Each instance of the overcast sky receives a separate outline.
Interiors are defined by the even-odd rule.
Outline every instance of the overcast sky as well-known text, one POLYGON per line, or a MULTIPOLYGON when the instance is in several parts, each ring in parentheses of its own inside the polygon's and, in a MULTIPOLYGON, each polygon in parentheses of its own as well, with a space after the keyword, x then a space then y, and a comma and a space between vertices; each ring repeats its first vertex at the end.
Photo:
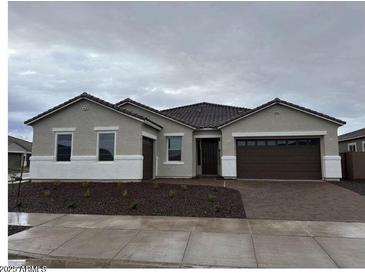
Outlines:
POLYGON ((159 109, 202 101, 243 106, 251 108, 278 97, 347 121, 347 125, 340 128, 340 133, 351 131, 365 126, 365 3, 290 3, 286 2, 274 3, 198 3, 58 2, 9 2, 9 134, 32 140, 31 127, 25 126, 23 121, 85 91, 111 102, 116 102, 128 97, 159 109))

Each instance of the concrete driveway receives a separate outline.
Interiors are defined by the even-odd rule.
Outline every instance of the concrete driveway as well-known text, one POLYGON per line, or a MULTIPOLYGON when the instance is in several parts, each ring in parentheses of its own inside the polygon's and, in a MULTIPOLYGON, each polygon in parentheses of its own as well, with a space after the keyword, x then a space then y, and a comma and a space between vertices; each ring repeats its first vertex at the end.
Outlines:
POLYGON ((352 222, 365 222, 365 197, 359 194, 331 183, 319 181, 256 181, 234 180, 227 180, 211 178, 201 178, 197 179, 164 179, 154 180, 163 183, 199 185, 226 186, 240 191, 247 218, 254 219, 300 220, 303 221, 329 221, 352 222))
POLYGON ((46 265, 52 267, 218 267, 315 268, 359 267, 365 267, 365 223, 359 223, 262 220, 174 217, 126 216, 83 215, 9 213, 9 224, 18 225, 30 225, 34 227, 8 237, 8 246, 11 256, 29 256, 34 259, 8 261, 12 265, 46 265))

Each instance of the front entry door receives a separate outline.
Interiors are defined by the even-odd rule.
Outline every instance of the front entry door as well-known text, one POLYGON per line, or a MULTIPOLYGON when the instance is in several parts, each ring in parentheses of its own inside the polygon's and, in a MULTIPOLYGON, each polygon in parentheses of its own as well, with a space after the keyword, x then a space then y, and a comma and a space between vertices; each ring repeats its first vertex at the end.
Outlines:
POLYGON ((202 174, 205 175, 217 175, 218 173, 218 139, 203 139, 201 144, 202 152, 202 174))
POLYGON ((143 137, 143 178, 144 180, 148 180, 153 178, 153 140, 148 138, 143 137))

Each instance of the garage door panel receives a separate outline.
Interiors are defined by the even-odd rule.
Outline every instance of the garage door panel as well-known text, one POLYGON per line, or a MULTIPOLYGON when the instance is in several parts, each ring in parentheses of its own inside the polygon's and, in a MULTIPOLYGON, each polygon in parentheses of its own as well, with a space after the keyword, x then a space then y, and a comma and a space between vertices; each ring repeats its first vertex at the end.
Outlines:
MULTIPOLYGON (((308 140, 307 144, 305 144, 298 142, 298 145, 261 145, 263 142, 260 140, 260 146, 244 146, 237 144, 237 177, 242 178, 265 179, 321 179, 321 170, 320 153, 319 140, 308 140)), ((292 143, 294 139, 290 139, 290 143, 292 143)), ((275 143, 271 139, 270 144, 275 143)))

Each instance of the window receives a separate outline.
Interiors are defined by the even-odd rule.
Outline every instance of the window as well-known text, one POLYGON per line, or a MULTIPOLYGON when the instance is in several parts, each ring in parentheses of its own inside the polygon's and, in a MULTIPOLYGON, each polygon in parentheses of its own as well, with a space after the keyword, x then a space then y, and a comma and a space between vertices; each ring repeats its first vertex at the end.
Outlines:
POLYGON ((240 147, 246 146, 246 141, 244 140, 238 140, 237 142, 237 146, 240 147))
POLYGON ((352 143, 348 144, 348 151, 351 152, 356 152, 357 151, 357 147, 356 143, 352 143))
POLYGON ((287 143, 287 141, 285 140, 277 140, 277 145, 280 146, 285 146, 287 143))
POLYGON ((182 137, 180 136, 175 136, 171 137, 167 137, 167 143, 168 153, 167 158, 168 156, 168 161, 181 161, 182 156, 181 158, 182 142, 182 137))
POLYGON ((256 141, 252 140, 248 140, 247 142, 247 146, 256 146, 256 141))
POLYGON ((264 140, 258 140, 257 142, 257 146, 265 146, 266 145, 266 141, 264 140))
POLYGON ((267 145, 270 146, 275 146, 276 144, 276 140, 267 140, 267 145))
POLYGON ((237 141, 237 147, 254 146, 296 146, 311 145, 315 145, 319 144, 320 140, 319 138, 311 139, 265 139, 267 140, 261 139, 254 140, 248 139, 247 140, 239 139, 237 141))
POLYGON ((98 133, 98 160, 101 161, 114 161, 115 141, 115 134, 116 133, 113 132, 109 133, 98 133))
POLYGON ((70 161, 71 157, 72 145, 72 134, 57 134, 56 143, 57 141, 56 160, 59 161, 70 161))

